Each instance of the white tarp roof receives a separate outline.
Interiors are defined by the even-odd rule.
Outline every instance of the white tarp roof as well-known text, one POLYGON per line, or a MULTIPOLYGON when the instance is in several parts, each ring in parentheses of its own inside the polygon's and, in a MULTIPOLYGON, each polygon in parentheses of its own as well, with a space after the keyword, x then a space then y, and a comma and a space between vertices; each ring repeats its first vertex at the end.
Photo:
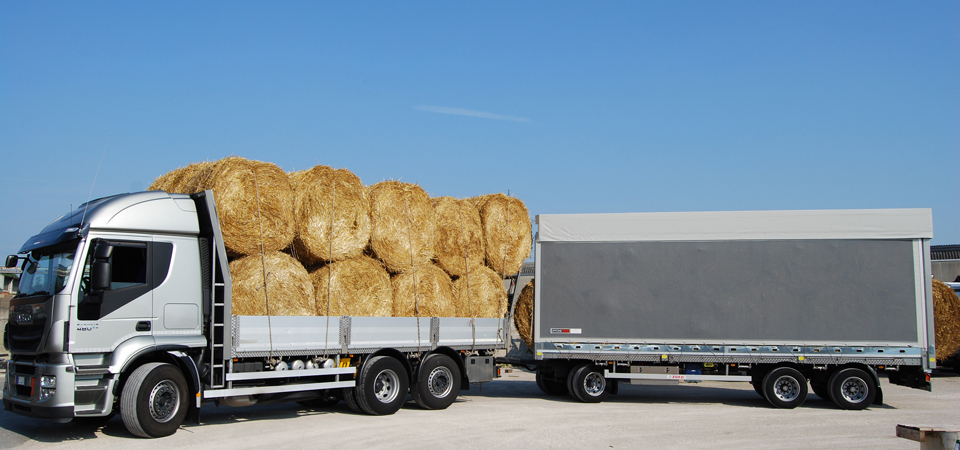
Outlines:
POLYGON ((819 210, 708 212, 581 214, 541 214, 537 216, 538 241, 595 242, 727 240, 846 239, 904 239, 933 238, 932 209, 919 209, 819 210))

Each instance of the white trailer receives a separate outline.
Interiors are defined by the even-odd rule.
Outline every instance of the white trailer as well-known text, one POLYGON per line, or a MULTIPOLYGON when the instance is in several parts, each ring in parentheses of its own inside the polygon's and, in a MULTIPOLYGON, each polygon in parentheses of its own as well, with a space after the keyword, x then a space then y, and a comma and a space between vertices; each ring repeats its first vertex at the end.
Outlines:
MULTIPOLYGON (((877 370, 885 371, 892 383, 930 390, 929 373, 935 362, 929 240, 932 236, 932 217, 930 209, 904 209, 549 215, 538 215, 535 264, 534 347, 526 353, 515 351, 501 361, 538 366, 537 383, 547 395, 569 394, 583 402, 598 402, 617 390, 617 382, 636 384, 688 381, 750 381, 759 394, 777 407, 792 408, 804 403, 809 385, 817 395, 847 409, 860 409, 883 402, 877 370)), ((518 282, 521 286, 532 274, 521 274, 518 282)))

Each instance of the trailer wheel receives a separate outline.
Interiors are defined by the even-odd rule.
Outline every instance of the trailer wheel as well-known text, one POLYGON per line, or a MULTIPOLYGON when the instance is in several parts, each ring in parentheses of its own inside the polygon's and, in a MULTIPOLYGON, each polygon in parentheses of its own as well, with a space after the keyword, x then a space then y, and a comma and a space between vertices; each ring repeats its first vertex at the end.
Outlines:
POLYGON ((461 373, 455 361, 448 356, 436 353, 430 355, 420 364, 419 375, 419 381, 411 384, 410 391, 415 402, 424 409, 433 410, 445 409, 453 403, 459 394, 461 381, 461 373))
POLYGON ((127 380, 121 395, 121 415, 127 430, 140 437, 161 437, 173 434, 181 426, 188 409, 188 396, 187 383, 180 371, 172 365, 164 363, 148 363, 136 369, 127 380))
POLYGON ((384 356, 379 356, 368 360, 361 369, 356 386, 356 393, 359 406, 365 411, 374 415, 388 415, 397 412, 405 401, 409 386, 406 370, 400 362, 393 358, 384 356))
POLYGON ((598 403, 604 400, 610 393, 609 385, 601 370, 592 364, 588 363, 579 366, 570 372, 568 379, 568 384, 571 394, 576 398, 587 403, 598 403))
POLYGON ((765 398, 763 390, 763 386, 764 374, 758 374, 754 373, 751 378, 751 383, 756 393, 761 397, 765 398))
POLYGON ((875 385, 872 378, 864 370, 853 368, 848 368, 839 371, 832 376, 828 384, 828 392, 834 402, 843 409, 852 410, 861 410, 866 408, 875 401, 876 393, 875 385))
POLYGON ((565 395, 569 392, 565 381, 559 381, 551 377, 545 376, 543 372, 538 369, 536 372, 536 382, 541 391, 548 395, 555 396, 560 396, 565 395))
POLYGON ((770 371, 764 378, 763 385, 763 391, 768 402, 774 406, 780 408, 795 408, 799 406, 805 401, 808 392, 806 379, 798 370, 788 367, 780 367, 770 371))

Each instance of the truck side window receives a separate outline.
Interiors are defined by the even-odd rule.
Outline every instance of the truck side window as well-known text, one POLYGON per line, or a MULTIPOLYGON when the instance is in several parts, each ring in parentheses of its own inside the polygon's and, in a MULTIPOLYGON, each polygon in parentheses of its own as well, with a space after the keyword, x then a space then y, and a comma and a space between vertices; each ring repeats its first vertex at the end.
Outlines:
POLYGON ((114 250, 111 260, 112 264, 112 271, 111 290, 117 290, 139 285, 146 284, 147 262, 147 251, 146 246, 142 247, 135 247, 117 246, 114 250))

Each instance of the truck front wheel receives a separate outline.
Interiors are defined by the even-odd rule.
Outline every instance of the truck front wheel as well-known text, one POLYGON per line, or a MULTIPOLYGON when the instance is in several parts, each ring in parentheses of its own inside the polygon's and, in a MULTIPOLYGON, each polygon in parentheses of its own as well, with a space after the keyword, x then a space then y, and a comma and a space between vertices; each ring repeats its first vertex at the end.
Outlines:
POLYGON ((586 363, 575 368, 568 374, 568 386, 571 395, 580 400, 587 403, 598 403, 604 400, 611 392, 610 385, 611 381, 606 380, 602 371, 598 369, 594 364, 586 363))
POLYGON ((188 393, 186 381, 178 369, 170 364, 160 363, 148 363, 136 369, 127 380, 121 395, 121 415, 125 425, 130 432, 141 437, 164 437, 172 434, 181 426, 188 409, 188 393))

